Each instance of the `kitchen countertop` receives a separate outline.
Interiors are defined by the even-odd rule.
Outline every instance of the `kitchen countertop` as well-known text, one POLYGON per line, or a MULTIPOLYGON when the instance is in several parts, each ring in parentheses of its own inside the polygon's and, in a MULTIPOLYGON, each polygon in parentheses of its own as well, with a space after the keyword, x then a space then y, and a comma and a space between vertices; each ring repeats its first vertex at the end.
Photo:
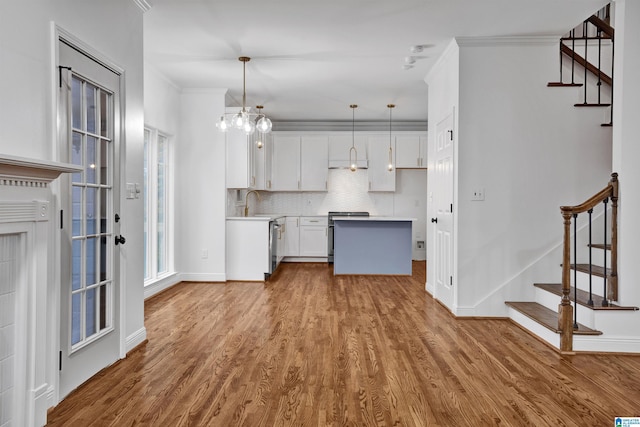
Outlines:
POLYGON ((278 217, 264 216, 248 216, 246 217, 242 216, 238 216, 236 217, 229 217, 225 218, 228 220, 247 221, 268 221, 278 217))
POLYGON ((416 218, 402 217, 378 216, 371 216, 367 217, 363 216, 337 216, 332 218, 335 221, 345 220, 352 221, 416 221, 416 218))

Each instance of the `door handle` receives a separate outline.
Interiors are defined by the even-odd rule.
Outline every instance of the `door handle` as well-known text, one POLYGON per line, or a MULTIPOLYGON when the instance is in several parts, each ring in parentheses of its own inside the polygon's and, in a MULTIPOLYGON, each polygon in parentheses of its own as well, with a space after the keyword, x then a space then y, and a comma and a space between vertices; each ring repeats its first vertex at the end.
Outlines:
POLYGON ((433 223, 437 223, 438 222, 437 218, 431 218, 431 222, 433 223))
POLYGON ((126 240, 124 236, 120 235, 121 236, 115 236, 115 244, 118 245, 120 244, 124 245, 126 242, 126 240))

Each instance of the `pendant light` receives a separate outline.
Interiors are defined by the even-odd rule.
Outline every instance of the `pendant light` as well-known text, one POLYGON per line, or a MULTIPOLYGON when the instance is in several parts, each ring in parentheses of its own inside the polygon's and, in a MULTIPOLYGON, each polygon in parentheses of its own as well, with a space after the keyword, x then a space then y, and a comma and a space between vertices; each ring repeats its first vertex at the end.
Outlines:
POLYGON ((395 104, 388 104, 387 106, 389 109, 389 152, 388 171, 393 171, 393 163, 392 142, 392 109, 395 108, 395 104))
POLYGON ((246 63, 250 61, 250 57, 241 56, 237 59, 243 63, 243 88, 242 109, 237 113, 232 115, 230 120, 227 119, 225 114, 220 117, 220 121, 216 123, 216 126, 220 131, 225 132, 231 127, 244 130, 247 135, 253 134, 257 127, 261 133, 267 133, 271 131, 272 127, 272 123, 261 111, 257 114, 250 114, 246 108, 246 63))
MULTIPOLYGON (((259 149, 263 148, 263 140, 267 131, 263 130, 267 127, 265 123, 268 121, 268 128, 271 128, 271 121, 267 118, 263 116, 262 118, 258 120, 256 127, 258 131, 256 142, 256 147, 259 149), (265 120, 265 122, 261 121, 265 120)), ((258 111, 259 116, 260 115, 263 107, 261 104, 255 107, 258 111)))
POLYGON ((352 110, 352 146, 349 152, 349 157, 350 171, 355 172, 357 168, 357 151, 355 147, 355 110, 358 106, 355 104, 351 104, 350 107, 352 110))

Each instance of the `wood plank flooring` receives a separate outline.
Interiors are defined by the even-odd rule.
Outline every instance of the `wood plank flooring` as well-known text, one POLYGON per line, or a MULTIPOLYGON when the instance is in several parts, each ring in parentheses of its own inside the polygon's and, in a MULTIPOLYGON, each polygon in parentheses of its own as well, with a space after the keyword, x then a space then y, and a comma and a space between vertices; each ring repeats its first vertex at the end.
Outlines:
POLYGON ((414 263, 414 277, 350 276, 334 277, 326 264, 284 264, 268 283, 181 283, 145 303, 148 342, 77 389, 47 415, 51 426, 449 426, 611 426, 615 416, 640 416, 640 356, 580 355, 563 357, 507 320, 456 319, 424 290, 425 263, 414 263))

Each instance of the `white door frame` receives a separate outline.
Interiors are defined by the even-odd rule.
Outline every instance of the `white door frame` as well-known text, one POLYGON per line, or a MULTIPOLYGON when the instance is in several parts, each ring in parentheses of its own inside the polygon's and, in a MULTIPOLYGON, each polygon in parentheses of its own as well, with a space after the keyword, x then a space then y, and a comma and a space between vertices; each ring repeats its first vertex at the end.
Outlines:
MULTIPOLYGON (((66 158, 67 140, 61 137, 58 127, 59 109, 59 66, 65 64, 60 64, 59 57, 59 43, 63 41, 103 66, 109 69, 120 76, 118 90, 120 95, 118 113, 113 115, 114 127, 119 133, 113 136, 118 138, 119 144, 114 149, 114 176, 118 177, 118 188, 113 190, 118 191, 118 200, 114 202, 121 210, 123 205, 124 171, 120 166, 125 163, 125 131, 124 127, 125 107, 125 81, 126 77, 124 69, 112 61, 105 55, 52 21, 51 26, 51 76, 50 80, 51 92, 51 134, 57 136, 53 152, 54 158, 59 161, 66 158)), ((52 259, 54 276, 50 284, 54 287, 48 292, 51 297, 49 305, 49 336, 53 338, 49 342, 48 384, 50 384, 48 406, 52 407, 61 402, 59 374, 59 350, 62 344, 60 340, 61 316, 60 310, 61 294, 61 256, 59 250, 55 250, 52 259)), ((126 325, 124 289, 125 278, 124 264, 120 250, 115 250, 114 257, 119 257, 120 268, 116 270, 114 280, 118 281, 120 287, 119 298, 117 302, 120 308, 118 312, 118 320, 114 319, 119 328, 119 359, 126 357, 126 325)), ((52 191, 55 204, 56 224, 53 242, 54 248, 60 248, 62 236, 59 226, 61 221, 60 214, 62 194, 61 180, 57 180, 52 183, 52 191)))

